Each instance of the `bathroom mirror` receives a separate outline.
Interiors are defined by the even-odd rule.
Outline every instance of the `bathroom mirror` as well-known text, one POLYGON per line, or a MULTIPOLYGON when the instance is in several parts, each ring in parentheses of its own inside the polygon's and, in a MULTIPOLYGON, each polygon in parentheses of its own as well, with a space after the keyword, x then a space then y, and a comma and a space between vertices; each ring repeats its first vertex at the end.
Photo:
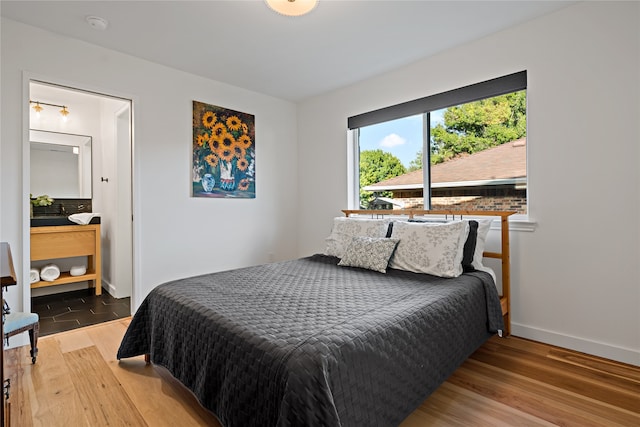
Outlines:
POLYGON ((34 130, 30 130, 30 192, 34 197, 45 194, 55 199, 92 199, 92 140, 91 136, 34 130))

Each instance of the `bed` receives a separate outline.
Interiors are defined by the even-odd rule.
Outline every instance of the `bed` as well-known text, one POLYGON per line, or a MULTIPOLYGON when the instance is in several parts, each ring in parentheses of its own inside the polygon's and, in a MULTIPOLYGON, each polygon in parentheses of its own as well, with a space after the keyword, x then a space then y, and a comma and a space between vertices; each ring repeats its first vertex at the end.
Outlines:
MULTIPOLYGON (((214 412, 225 427, 270 426, 396 426, 412 412, 472 353, 496 332, 508 333, 508 217, 512 212, 455 212, 455 215, 488 215, 500 218, 502 242, 500 253, 487 253, 491 257, 502 259, 502 295, 498 294, 491 272, 478 270, 468 271, 454 278, 390 268, 384 272, 340 264, 349 257, 344 253, 342 258, 326 253, 298 259, 203 275, 166 283, 155 288, 143 302, 130 323, 117 354, 118 359, 143 355, 153 363, 162 366, 194 393, 204 407, 214 412)), ((453 215, 452 211, 393 211, 394 218, 403 217, 415 220, 426 215, 453 215)), ((346 217, 381 216, 380 211, 344 211, 346 217)), ((410 226, 389 220, 399 229, 410 226)), ((398 241, 390 231, 384 238, 398 241)), ((399 245, 392 252, 399 253, 399 245)))

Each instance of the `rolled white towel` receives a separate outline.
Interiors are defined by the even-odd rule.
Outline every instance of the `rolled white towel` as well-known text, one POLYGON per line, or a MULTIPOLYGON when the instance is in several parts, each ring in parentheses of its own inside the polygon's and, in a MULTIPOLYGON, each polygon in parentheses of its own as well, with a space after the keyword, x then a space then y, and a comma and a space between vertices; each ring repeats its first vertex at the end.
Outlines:
POLYGON ((30 270, 30 283, 35 283, 40 281, 40 274, 38 269, 33 268, 31 269, 30 270))
POLYGON ((60 270, 58 266, 54 264, 48 264, 43 267, 42 268, 40 272, 40 278, 45 281, 51 281, 49 282, 56 280, 60 275, 60 270))
POLYGON ((72 266, 70 270, 70 275, 73 276, 80 276, 85 274, 86 272, 86 267, 83 265, 80 265, 76 266, 72 266))
POLYGON ((91 213, 87 212, 85 213, 79 213, 68 216, 68 219, 76 224, 85 225, 89 224, 93 217, 97 216, 101 216, 100 215, 99 213, 91 213))

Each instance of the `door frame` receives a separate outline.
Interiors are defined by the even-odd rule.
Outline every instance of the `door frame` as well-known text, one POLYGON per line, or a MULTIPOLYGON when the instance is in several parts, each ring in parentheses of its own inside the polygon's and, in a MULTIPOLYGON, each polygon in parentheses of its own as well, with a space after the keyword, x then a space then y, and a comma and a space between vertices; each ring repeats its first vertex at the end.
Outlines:
POLYGON ((74 81, 63 80, 58 78, 25 71, 22 72, 22 79, 22 196, 22 264, 23 292, 22 311, 31 312, 31 286, 26 279, 30 277, 30 205, 29 198, 23 196, 30 193, 30 143, 29 139, 30 115, 30 82, 39 82, 58 86, 68 90, 85 92, 99 96, 122 99, 130 102, 130 150, 131 172, 131 201, 132 229, 131 233, 132 247, 132 272, 131 313, 135 313, 135 304, 140 281, 139 250, 139 227, 137 223, 137 217, 135 213, 140 210, 136 198, 136 186, 139 167, 136 161, 136 142, 135 120, 138 101, 136 95, 126 94, 116 90, 97 87, 74 81))

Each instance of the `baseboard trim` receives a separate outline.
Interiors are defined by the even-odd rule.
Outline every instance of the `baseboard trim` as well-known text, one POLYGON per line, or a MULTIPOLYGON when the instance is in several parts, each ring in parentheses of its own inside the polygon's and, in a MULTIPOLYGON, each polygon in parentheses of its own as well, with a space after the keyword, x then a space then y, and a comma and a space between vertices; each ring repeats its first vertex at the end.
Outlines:
POLYGON ((562 334, 555 332, 528 326, 516 323, 512 323, 511 334, 515 336, 545 343, 613 360, 637 366, 640 366, 640 351, 577 337, 562 334))
POLYGON ((102 279, 101 283, 103 290, 104 290, 113 296, 116 295, 116 289, 114 285, 113 285, 109 282, 103 279, 102 279))

